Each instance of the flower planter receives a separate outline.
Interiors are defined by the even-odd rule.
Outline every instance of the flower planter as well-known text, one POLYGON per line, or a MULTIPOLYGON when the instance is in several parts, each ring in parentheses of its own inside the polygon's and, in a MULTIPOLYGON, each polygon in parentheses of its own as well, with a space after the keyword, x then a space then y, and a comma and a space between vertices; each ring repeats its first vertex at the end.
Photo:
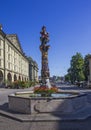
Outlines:
POLYGON ((49 88, 46 86, 41 86, 39 87, 35 87, 34 89, 34 93, 42 95, 40 96, 43 97, 51 97, 51 94, 58 92, 58 88, 57 87, 53 87, 49 88))

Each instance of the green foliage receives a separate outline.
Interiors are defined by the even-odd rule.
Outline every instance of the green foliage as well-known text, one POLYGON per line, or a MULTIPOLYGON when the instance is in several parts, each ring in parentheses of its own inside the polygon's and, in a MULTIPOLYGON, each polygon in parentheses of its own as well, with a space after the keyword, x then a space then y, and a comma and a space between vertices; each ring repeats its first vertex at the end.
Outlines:
POLYGON ((84 69, 83 67, 84 71, 85 80, 88 81, 89 71, 89 58, 91 55, 91 54, 87 54, 84 59, 84 69))
POLYGON ((70 74, 66 74, 68 75, 65 75, 65 81, 70 81, 70 74))
POLYGON ((83 71, 84 64, 84 60, 81 54, 80 53, 76 53, 76 55, 73 55, 71 60, 70 63, 71 66, 70 67, 68 70, 68 75, 72 83, 74 83, 76 81, 83 81, 85 79, 83 71))
POLYGON ((12 82, 8 80, 5 80, 4 83, 6 87, 7 88, 11 88, 12 86, 12 82))
POLYGON ((37 83, 34 81, 24 81, 16 80, 18 81, 11 82, 7 81, 6 84, 7 82, 7 87, 10 88, 14 88, 12 89, 17 88, 28 88, 32 86, 35 86, 37 83))

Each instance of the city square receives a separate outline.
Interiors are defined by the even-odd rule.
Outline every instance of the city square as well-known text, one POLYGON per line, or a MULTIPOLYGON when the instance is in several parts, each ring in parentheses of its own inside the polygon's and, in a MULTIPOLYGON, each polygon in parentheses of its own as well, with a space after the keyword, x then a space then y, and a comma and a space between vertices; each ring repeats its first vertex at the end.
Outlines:
MULTIPOLYGON (((62 117, 54 116, 52 115, 48 116, 48 118, 45 116, 41 118, 40 116, 40 121, 38 121, 38 117, 37 119, 35 115, 31 121, 31 115, 21 114, 8 111, 8 104, 7 106, 8 100, 8 95, 17 91, 28 91, 34 88, 24 89, 26 90, 22 89, 19 90, 15 89, 8 89, 0 88, 0 129, 3 130, 7 129, 8 130, 12 130, 12 126, 14 130, 32 130, 40 129, 39 130, 45 129, 43 130, 49 129, 58 130, 62 129, 63 130, 79 130, 81 129, 86 130, 84 129, 90 130, 91 124, 91 116, 86 117, 86 119, 84 119, 84 115, 88 113, 89 111, 89 109, 80 113, 77 115, 76 115, 75 119, 72 117, 68 119, 67 118, 63 119, 62 117), (83 118, 82 116, 83 114, 83 118)), ((67 89, 71 91, 74 90, 83 92, 87 93, 88 101, 91 105, 91 90, 82 88, 78 88, 77 86, 61 85, 60 84, 61 89, 67 89)))
POLYGON ((38 0, 40 1, 32 0, 21 1, 15 0, 13 2, 9 0, 10 3, 4 1, 4 0, 0 2, 2 4, 0 13, 1 17, 0 24, 0 130, 37 130, 41 130, 45 129, 50 130, 90 130, 91 124, 91 51, 90 47, 91 39, 90 35, 91 33, 91 23, 90 25, 91 17, 90 18, 91 7, 90 9, 91 4, 90 0, 78 0, 80 1, 72 0, 60 0, 47 1, 38 0))

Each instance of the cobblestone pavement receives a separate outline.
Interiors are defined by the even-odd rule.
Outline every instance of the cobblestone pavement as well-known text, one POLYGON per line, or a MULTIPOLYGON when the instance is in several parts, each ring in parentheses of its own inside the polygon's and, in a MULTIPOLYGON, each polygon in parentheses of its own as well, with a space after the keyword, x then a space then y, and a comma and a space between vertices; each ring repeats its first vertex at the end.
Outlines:
MULTIPOLYGON (((35 122, 21 122, 14 120, 10 118, 8 118, 2 115, 0 115, 0 130, 91 130, 91 117, 87 118, 89 119, 83 120, 67 121, 53 121, 47 122, 49 121, 43 122, 44 121, 38 122, 39 121, 35 122)), ((6 89, 0 88, 0 109, 1 109, 5 109, 5 106, 3 106, 3 108, 2 107, 2 105, 8 102, 8 95, 17 91, 25 91, 25 90, 27 91, 32 89, 33 88, 21 90, 16 89, 12 90, 14 89, 6 89)), ((90 89, 86 89, 74 87, 73 86, 71 87, 67 86, 69 87, 62 86, 64 87, 60 89, 65 89, 74 90, 72 89, 84 92, 88 94, 88 100, 90 104, 91 102, 91 91, 90 89)))
POLYGON ((65 121, 55 122, 57 121, 53 122, 21 122, 17 121, 1 116, 0 117, 0 130, 91 130, 91 117, 83 121, 65 121))

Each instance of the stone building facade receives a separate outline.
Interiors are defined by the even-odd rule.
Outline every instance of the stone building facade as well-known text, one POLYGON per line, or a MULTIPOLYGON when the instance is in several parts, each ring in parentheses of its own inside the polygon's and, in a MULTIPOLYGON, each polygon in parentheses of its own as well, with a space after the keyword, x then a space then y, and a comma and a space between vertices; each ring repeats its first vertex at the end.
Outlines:
POLYGON ((29 62, 29 76, 30 80, 34 81, 38 81, 38 64, 30 57, 28 58, 29 62))
MULTIPOLYGON (((30 71, 28 70, 30 69, 29 66, 29 61, 27 57, 23 51, 21 47, 21 45, 19 41, 18 36, 15 34, 11 34, 9 35, 4 33, 0 25, 0 84, 1 84, 6 80, 10 81, 10 82, 18 80, 25 81, 29 80, 30 79, 29 74, 30 71)), ((36 72, 37 74, 37 71, 36 72)))

